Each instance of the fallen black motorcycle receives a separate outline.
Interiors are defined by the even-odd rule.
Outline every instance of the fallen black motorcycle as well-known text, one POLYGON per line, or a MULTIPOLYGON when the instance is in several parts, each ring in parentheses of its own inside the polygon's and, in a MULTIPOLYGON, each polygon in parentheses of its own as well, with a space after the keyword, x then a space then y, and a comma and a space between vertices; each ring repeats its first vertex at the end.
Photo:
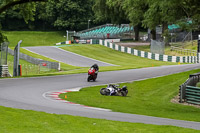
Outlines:
POLYGON ((101 95, 114 96, 125 96, 129 93, 128 92, 127 86, 123 86, 122 88, 117 88, 120 86, 118 85, 109 84, 107 87, 108 88, 102 88, 100 89, 100 93, 101 95))

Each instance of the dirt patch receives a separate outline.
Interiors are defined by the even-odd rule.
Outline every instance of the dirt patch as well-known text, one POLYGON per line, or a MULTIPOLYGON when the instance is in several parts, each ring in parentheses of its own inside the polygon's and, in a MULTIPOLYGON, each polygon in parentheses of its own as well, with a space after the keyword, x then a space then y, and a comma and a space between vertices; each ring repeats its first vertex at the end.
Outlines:
POLYGON ((186 103, 187 102, 179 103, 179 96, 175 96, 172 100, 171 98, 171 102, 174 103, 183 105, 192 106, 198 108, 200 108, 200 105, 197 105, 186 103))

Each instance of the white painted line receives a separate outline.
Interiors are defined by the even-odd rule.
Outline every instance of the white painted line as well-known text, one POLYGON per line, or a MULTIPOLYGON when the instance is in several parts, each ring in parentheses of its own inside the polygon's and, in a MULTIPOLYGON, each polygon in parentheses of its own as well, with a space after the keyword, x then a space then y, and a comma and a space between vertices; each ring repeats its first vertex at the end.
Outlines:
MULTIPOLYGON (((66 64, 66 63, 53 58, 47 57, 49 56, 42 55, 36 52, 34 52, 28 49, 25 48, 27 47, 21 47, 24 49, 31 52, 45 57, 56 61, 61 62, 66 64)), ((41 60, 42 60, 42 59, 41 58, 41 60)))
POLYGON ((72 54, 85 58, 91 59, 92 60, 101 62, 109 65, 116 66, 116 65, 108 63, 101 61, 88 57, 77 54, 66 50, 64 50, 55 46, 50 46, 53 47, 54 47, 62 51, 72 54))
POLYGON ((84 108, 95 109, 93 110, 106 111, 111 112, 113 110, 100 108, 92 107, 87 107, 87 106, 84 108))

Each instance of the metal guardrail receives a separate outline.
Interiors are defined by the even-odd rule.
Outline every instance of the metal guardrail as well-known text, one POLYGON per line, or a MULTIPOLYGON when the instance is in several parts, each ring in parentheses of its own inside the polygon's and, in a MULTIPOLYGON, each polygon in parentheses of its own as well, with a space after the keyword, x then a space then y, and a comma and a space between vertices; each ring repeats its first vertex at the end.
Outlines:
POLYGON ((196 104, 200 105, 200 88, 198 87, 190 86, 186 86, 186 102, 192 104, 196 104))
MULTIPOLYGON (((186 81, 186 82, 179 86, 179 101, 180 103, 187 102, 188 92, 189 85, 190 86, 194 87, 192 88, 196 87, 196 85, 200 80, 200 73, 194 73, 196 74, 191 74, 187 80, 186 81)), ((200 95, 199 93, 199 97, 200 99, 200 95)))

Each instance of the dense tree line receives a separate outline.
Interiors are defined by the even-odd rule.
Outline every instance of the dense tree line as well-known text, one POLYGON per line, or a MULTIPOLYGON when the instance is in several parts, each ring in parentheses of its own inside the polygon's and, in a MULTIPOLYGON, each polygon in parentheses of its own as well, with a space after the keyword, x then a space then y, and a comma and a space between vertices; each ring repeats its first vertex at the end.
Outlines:
MULTIPOLYGON (((87 28, 88 20, 92 20, 91 23, 98 25, 98 24, 109 23, 121 24, 122 23, 130 23, 134 28, 136 40, 138 40, 140 28, 147 28, 151 29, 153 39, 156 39, 156 34, 155 27, 159 25, 163 26, 163 36, 167 30, 167 26, 170 24, 178 24, 182 27, 186 29, 198 29, 200 24, 200 1, 198 0, 134 0, 0 0, 0 21, 3 30, 66 30, 64 29, 73 30, 82 30, 87 28), (189 26, 186 24, 189 20, 193 22, 189 26)), ((1 40, 6 38, 0 33, 1 40)))
MULTIPOLYGON (((34 2, 24 3, 16 5, 1 13, 0 18, 1 23, 4 30, 59 30, 64 29, 75 30, 79 30, 87 28, 87 24, 89 19, 94 19, 93 16, 92 5, 93 7, 93 1, 91 0, 86 0, 88 1, 82 0, 46 0, 47 1, 45 2, 34 2)), ((0 8, 2 6, 1 5, 5 5, 6 0, 4 0, 0 2, 0 8)), ((45 0, 37 0, 40 1, 45 1, 45 0)), ((15 0, 9 0, 12 1, 17 1, 15 0)))

